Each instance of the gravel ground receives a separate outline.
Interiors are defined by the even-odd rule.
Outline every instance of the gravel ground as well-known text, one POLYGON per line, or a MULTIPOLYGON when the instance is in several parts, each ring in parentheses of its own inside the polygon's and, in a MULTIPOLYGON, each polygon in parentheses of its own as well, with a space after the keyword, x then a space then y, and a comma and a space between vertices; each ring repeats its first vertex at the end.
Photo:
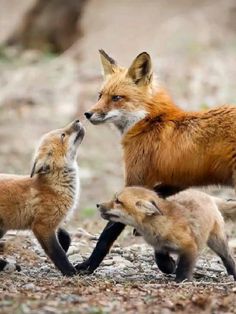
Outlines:
MULTIPOLYGON (((180 313, 235 313, 236 295, 236 286, 232 278, 228 277, 218 257, 212 254, 206 249, 198 260, 194 275, 194 281, 190 283, 176 284, 173 277, 164 275, 158 270, 153 257, 153 250, 139 239, 135 239, 131 234, 131 230, 127 230, 120 241, 114 245, 110 253, 93 275, 73 278, 63 278, 53 266, 39 246, 32 238, 30 234, 22 235, 10 233, 6 238, 4 253, 18 262, 22 268, 22 272, 0 273, 1 284, 0 291, 0 313, 7 313, 121 313, 169 313, 173 312, 180 313)), ((81 261, 88 256, 97 239, 97 235, 93 235, 81 228, 73 233, 73 242, 68 254, 71 261, 76 262, 81 261)))

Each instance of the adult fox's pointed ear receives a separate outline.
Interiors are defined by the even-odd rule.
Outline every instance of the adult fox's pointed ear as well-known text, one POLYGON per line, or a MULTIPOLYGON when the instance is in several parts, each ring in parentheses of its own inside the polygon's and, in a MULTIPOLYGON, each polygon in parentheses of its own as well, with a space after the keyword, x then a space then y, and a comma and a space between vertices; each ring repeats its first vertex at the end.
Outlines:
POLYGON ((129 68, 128 71, 127 75, 138 85, 147 85, 151 82, 153 74, 152 64, 150 56, 147 52, 143 52, 137 56, 129 68))
POLYGON ((117 64, 114 59, 113 59, 106 54, 104 50, 101 49, 99 50, 101 62, 103 70, 104 77, 105 76, 110 75, 110 74, 114 73, 115 68, 117 68, 117 64))
POLYGON ((46 174, 50 172, 50 168, 49 163, 48 165, 46 161, 39 160, 37 158, 34 162, 31 172, 30 177, 32 177, 36 174, 46 174))
POLYGON ((160 209, 154 201, 150 201, 140 200, 136 202, 136 207, 140 209, 142 212, 148 216, 159 215, 163 215, 162 211, 160 209))

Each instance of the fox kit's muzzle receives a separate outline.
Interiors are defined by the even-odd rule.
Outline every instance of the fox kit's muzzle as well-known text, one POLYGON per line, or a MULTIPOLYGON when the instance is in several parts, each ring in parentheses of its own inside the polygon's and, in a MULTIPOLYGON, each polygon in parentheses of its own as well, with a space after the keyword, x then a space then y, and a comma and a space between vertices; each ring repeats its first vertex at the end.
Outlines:
POLYGON ((85 134, 85 130, 82 124, 79 120, 76 120, 70 124, 66 129, 65 131, 71 134, 74 133, 76 133, 76 136, 74 140, 74 144, 79 144, 81 143, 83 139, 85 134))
POLYGON ((119 218, 119 216, 112 212, 111 207, 112 209, 112 204, 110 203, 102 203, 100 204, 96 204, 97 207, 101 214, 102 218, 108 220, 112 220, 112 218, 119 218))

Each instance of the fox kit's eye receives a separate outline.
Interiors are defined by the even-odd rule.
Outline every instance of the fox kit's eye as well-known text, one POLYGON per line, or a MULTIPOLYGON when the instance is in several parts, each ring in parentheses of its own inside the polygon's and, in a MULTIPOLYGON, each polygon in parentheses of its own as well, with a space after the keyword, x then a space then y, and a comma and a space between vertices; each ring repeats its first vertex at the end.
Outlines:
POLYGON ((121 100, 122 98, 123 100, 123 97, 119 95, 113 95, 112 97, 112 101, 117 102, 121 100))
POLYGON ((115 200, 116 205, 117 204, 123 205, 121 204, 123 204, 117 197, 115 200))
POLYGON ((61 142, 63 143, 65 136, 66 136, 65 133, 62 133, 61 136, 61 142))

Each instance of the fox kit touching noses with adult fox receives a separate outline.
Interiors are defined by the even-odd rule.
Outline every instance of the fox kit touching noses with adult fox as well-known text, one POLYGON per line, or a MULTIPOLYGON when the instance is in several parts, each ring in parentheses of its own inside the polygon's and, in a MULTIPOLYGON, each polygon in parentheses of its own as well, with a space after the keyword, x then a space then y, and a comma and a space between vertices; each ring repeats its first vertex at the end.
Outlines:
MULTIPOLYGON (((77 120, 63 128, 52 131, 43 136, 37 149, 35 155, 33 167, 30 176, 21 176, 0 174, 0 238, 9 230, 24 230, 31 229, 44 250, 59 270, 65 275, 70 276, 76 274, 76 270, 67 258, 66 252, 70 244, 70 237, 63 229, 59 228, 60 224, 66 217, 69 212, 75 208, 79 197, 79 178, 78 167, 76 162, 77 150, 84 136, 85 131, 81 123, 77 120)), ((7 261, 0 259, 0 271, 9 267, 7 261)))
POLYGON ((193 271, 198 254, 206 244, 220 257, 229 275, 232 275, 236 281, 236 270, 235 263, 229 249, 224 229, 224 221, 214 198, 202 192, 194 190, 187 190, 168 198, 168 201, 158 197, 155 192, 139 187, 127 187, 115 196, 111 201, 97 205, 103 218, 111 221, 120 223, 134 227, 155 250, 158 255, 159 265, 160 270, 166 273, 172 273, 176 272, 176 281, 180 282, 186 279, 191 280, 193 271), (176 267, 174 259, 168 254, 172 252, 177 253, 179 257, 176 267))

